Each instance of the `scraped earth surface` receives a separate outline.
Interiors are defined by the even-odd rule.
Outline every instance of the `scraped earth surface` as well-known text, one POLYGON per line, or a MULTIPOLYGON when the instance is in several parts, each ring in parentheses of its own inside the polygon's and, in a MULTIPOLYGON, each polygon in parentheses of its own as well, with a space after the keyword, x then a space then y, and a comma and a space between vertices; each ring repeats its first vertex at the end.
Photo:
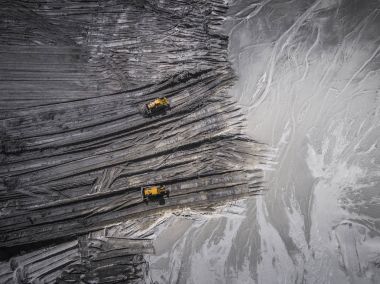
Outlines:
POLYGON ((147 280, 148 265, 142 254, 154 252, 150 227, 156 225, 162 210, 181 210, 186 207, 209 210, 216 205, 259 193, 262 189, 263 172, 259 165, 267 147, 244 134, 245 117, 233 96, 226 92, 236 78, 228 60, 228 39, 221 28, 227 9, 223 1, 57 1, 4 1, 0 2, 0 106, 1 160, 0 209, 0 242, 1 254, 0 283, 9 283, 142 283, 147 280), (171 196, 156 202, 143 203, 140 187, 154 184, 165 185, 171 196), (147 117, 139 111, 147 103, 164 95, 170 100, 171 110, 147 117))

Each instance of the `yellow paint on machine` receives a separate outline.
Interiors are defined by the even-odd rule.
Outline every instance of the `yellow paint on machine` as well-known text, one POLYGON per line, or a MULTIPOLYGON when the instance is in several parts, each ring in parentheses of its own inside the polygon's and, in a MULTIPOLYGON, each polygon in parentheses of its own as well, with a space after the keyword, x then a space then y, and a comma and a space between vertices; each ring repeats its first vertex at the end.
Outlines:
POLYGON ((152 195, 150 196, 160 195, 161 193, 160 187, 159 189, 157 186, 152 186, 154 187, 146 188, 144 190, 144 194, 145 196, 152 195))
POLYGON ((147 108, 150 110, 160 107, 164 107, 169 106, 169 102, 167 98, 165 97, 161 98, 158 98, 151 102, 147 104, 147 108))
POLYGON ((169 197, 169 191, 164 187, 166 186, 150 186, 148 187, 143 187, 141 190, 143 200, 146 201, 149 199, 151 199, 153 200, 157 198, 163 198, 164 196, 169 197))

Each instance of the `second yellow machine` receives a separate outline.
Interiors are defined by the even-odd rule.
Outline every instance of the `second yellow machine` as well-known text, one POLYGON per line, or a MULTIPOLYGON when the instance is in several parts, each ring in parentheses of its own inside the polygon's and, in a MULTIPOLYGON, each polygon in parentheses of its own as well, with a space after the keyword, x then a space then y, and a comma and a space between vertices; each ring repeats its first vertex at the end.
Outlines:
POLYGON ((169 190, 166 189, 165 186, 161 186, 163 185, 159 186, 156 186, 142 187, 141 190, 143 201, 148 202, 148 200, 158 200, 163 198, 164 196, 169 197, 169 190))
POLYGON ((143 112, 145 116, 151 116, 160 113, 165 113, 169 108, 170 110, 170 104, 169 100, 165 97, 160 97, 162 98, 157 98, 150 102, 146 104, 142 107, 143 112))

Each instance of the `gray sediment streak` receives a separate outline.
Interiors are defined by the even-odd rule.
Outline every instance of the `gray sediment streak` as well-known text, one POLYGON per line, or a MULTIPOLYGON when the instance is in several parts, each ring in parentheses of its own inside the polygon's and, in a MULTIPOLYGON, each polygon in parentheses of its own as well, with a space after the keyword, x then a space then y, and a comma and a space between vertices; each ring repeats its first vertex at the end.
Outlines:
MULTIPOLYGON (((263 146, 243 135, 244 117, 226 90, 233 84, 234 75, 227 59, 228 38, 219 30, 226 8, 224 1, 118 1, 19 1, 0 1, 0 29, 7 32, 0 33, 0 131, 1 135, 0 194, 0 247, 11 249, 12 255, 17 247, 75 237, 99 230, 110 224, 144 216, 168 208, 211 206, 224 201, 259 193, 262 188, 262 173, 255 168, 263 146), (163 183, 170 190, 171 196, 164 204, 153 203, 146 205, 141 201, 140 186, 163 183), (161 95, 168 97, 172 107, 167 113, 147 118, 141 115, 138 107, 161 95)), ((54 281, 58 276, 52 271, 61 271, 74 264, 62 262, 60 267, 35 276, 28 267, 29 277, 54 281)), ((60 283, 68 283, 73 275, 67 272, 60 283)), ((88 269, 81 276, 91 278, 88 264, 80 263, 88 269)), ((77 261, 80 249, 68 258, 77 261)), ((140 281, 144 276, 134 273, 140 281)), ((12 280, 19 277, 13 272, 12 280)))

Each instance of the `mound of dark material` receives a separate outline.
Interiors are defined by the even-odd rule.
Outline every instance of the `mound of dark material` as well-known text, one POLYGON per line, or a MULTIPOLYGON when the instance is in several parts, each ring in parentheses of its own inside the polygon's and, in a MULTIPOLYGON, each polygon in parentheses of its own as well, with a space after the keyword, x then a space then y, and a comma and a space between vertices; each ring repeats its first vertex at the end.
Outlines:
MULTIPOLYGON (((257 193, 261 188, 261 172, 255 169, 260 153, 260 145, 242 135, 243 117, 233 100, 225 92, 235 79, 227 59, 227 37, 223 36, 219 28, 227 7, 220 0, 182 1, 177 0, 155 1, 90 1, 68 0, 30 1, 0 1, 0 131, 1 135, 0 198, 0 245, 7 253, 6 257, 49 244, 70 240, 77 242, 77 237, 103 228, 109 224, 147 215, 164 208, 176 208, 186 206, 210 206, 222 201, 257 193), (140 186, 163 184, 170 190, 170 198, 165 200, 165 204, 152 203, 147 205, 142 202, 140 186), (163 95, 170 99, 171 110, 151 118, 142 116, 138 109, 144 104, 163 95)), ((70 265, 77 262, 79 258, 69 263, 60 263, 46 283, 51 283, 70 265)), ((12 279, 5 274, 10 284, 19 279, 14 266, 12 279)), ((61 275, 61 282, 72 278, 67 271, 61 275)), ((38 277, 23 275, 29 281, 40 281, 38 277)), ((42 253, 44 259, 50 259, 49 249, 42 253)), ((143 279, 128 272, 128 279, 143 279)), ((87 267, 86 277, 92 273, 87 267)), ((96 281, 103 283, 99 276, 96 281)))

